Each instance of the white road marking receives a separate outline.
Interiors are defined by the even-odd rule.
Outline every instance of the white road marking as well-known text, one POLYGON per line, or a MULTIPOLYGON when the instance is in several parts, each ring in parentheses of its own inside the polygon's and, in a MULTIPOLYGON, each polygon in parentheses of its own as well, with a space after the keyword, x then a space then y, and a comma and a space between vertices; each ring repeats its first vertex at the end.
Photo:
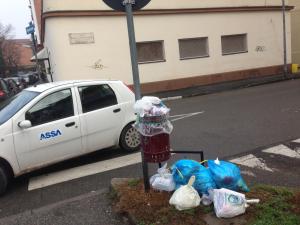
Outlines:
POLYGON ((249 176, 256 177, 256 175, 251 171, 247 171, 243 170, 242 169, 241 174, 249 176))
POLYGON ((183 96, 174 96, 176 97, 171 97, 163 98, 160 100, 165 101, 178 100, 183 98, 183 96))
POLYGON ((257 168, 265 170, 271 172, 273 172, 273 169, 269 168, 265 163, 264 160, 260 159, 256 157, 252 154, 248 154, 250 155, 243 156, 239 158, 236 158, 229 161, 233 163, 234 163, 248 167, 253 168, 257 168))
POLYGON ((267 149, 263 150, 264 153, 268 153, 273 154, 285 156, 293 158, 299 158, 300 160, 300 154, 297 152, 291 149, 284 145, 280 145, 267 149))
POLYGON ((53 173, 31 178, 29 182, 28 189, 30 191, 41 188, 60 183, 86 176, 93 175, 99 173, 116 169, 131 165, 137 164, 141 162, 141 153, 139 152, 134 154, 103 161, 82 166, 77 167, 53 173))
POLYGON ((297 143, 300 143, 300 139, 298 139, 291 142, 297 143))
POLYGON ((203 111, 199 112, 198 112, 186 114, 176 115, 170 116, 170 118, 174 118, 176 119, 171 119, 171 122, 173 122, 187 118, 192 117, 197 115, 202 114, 205 112, 203 111))

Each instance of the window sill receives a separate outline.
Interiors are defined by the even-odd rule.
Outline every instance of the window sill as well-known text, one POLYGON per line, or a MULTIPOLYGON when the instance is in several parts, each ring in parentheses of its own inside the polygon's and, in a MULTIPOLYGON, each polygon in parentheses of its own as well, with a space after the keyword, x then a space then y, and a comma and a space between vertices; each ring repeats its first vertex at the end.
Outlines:
POLYGON ((205 56, 200 56, 190 57, 180 58, 180 60, 184 60, 197 59, 204 58, 208 58, 211 56, 207 55, 205 56))
POLYGON ((222 53, 222 56, 232 55, 241 54, 248 53, 248 51, 240 51, 242 52, 238 52, 226 53, 222 53))
POLYGON ((142 62, 138 62, 138 64, 146 64, 157 63, 166 62, 166 60, 157 60, 155 61, 148 61, 142 62))

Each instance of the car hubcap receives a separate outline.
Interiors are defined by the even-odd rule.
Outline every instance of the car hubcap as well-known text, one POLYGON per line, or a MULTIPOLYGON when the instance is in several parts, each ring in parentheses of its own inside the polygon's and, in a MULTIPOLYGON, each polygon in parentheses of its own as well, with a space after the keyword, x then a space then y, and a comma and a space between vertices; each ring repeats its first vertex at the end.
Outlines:
POLYGON ((133 128, 131 128, 126 132, 125 139, 126 144, 128 147, 133 149, 139 146, 140 144, 140 138, 139 134, 136 129, 132 127, 133 128))

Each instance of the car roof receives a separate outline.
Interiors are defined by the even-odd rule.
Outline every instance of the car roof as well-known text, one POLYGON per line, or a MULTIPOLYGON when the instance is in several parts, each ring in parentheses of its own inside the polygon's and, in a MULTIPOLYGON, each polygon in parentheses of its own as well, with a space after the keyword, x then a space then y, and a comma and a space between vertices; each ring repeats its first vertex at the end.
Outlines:
POLYGON ((67 81, 60 81, 35 85, 26 89, 26 90, 30 91, 39 92, 43 92, 50 89, 61 86, 80 84, 95 82, 99 82, 112 83, 120 82, 121 81, 113 80, 69 80, 67 81))

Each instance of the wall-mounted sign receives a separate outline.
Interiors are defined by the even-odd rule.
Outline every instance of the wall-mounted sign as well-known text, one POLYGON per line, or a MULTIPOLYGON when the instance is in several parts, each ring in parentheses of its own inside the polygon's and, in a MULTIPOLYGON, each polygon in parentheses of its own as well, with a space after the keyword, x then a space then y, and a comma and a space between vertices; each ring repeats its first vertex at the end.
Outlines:
POLYGON ((70 44, 91 44, 95 43, 94 37, 94 33, 71 33, 70 32, 69 37, 70 44))

